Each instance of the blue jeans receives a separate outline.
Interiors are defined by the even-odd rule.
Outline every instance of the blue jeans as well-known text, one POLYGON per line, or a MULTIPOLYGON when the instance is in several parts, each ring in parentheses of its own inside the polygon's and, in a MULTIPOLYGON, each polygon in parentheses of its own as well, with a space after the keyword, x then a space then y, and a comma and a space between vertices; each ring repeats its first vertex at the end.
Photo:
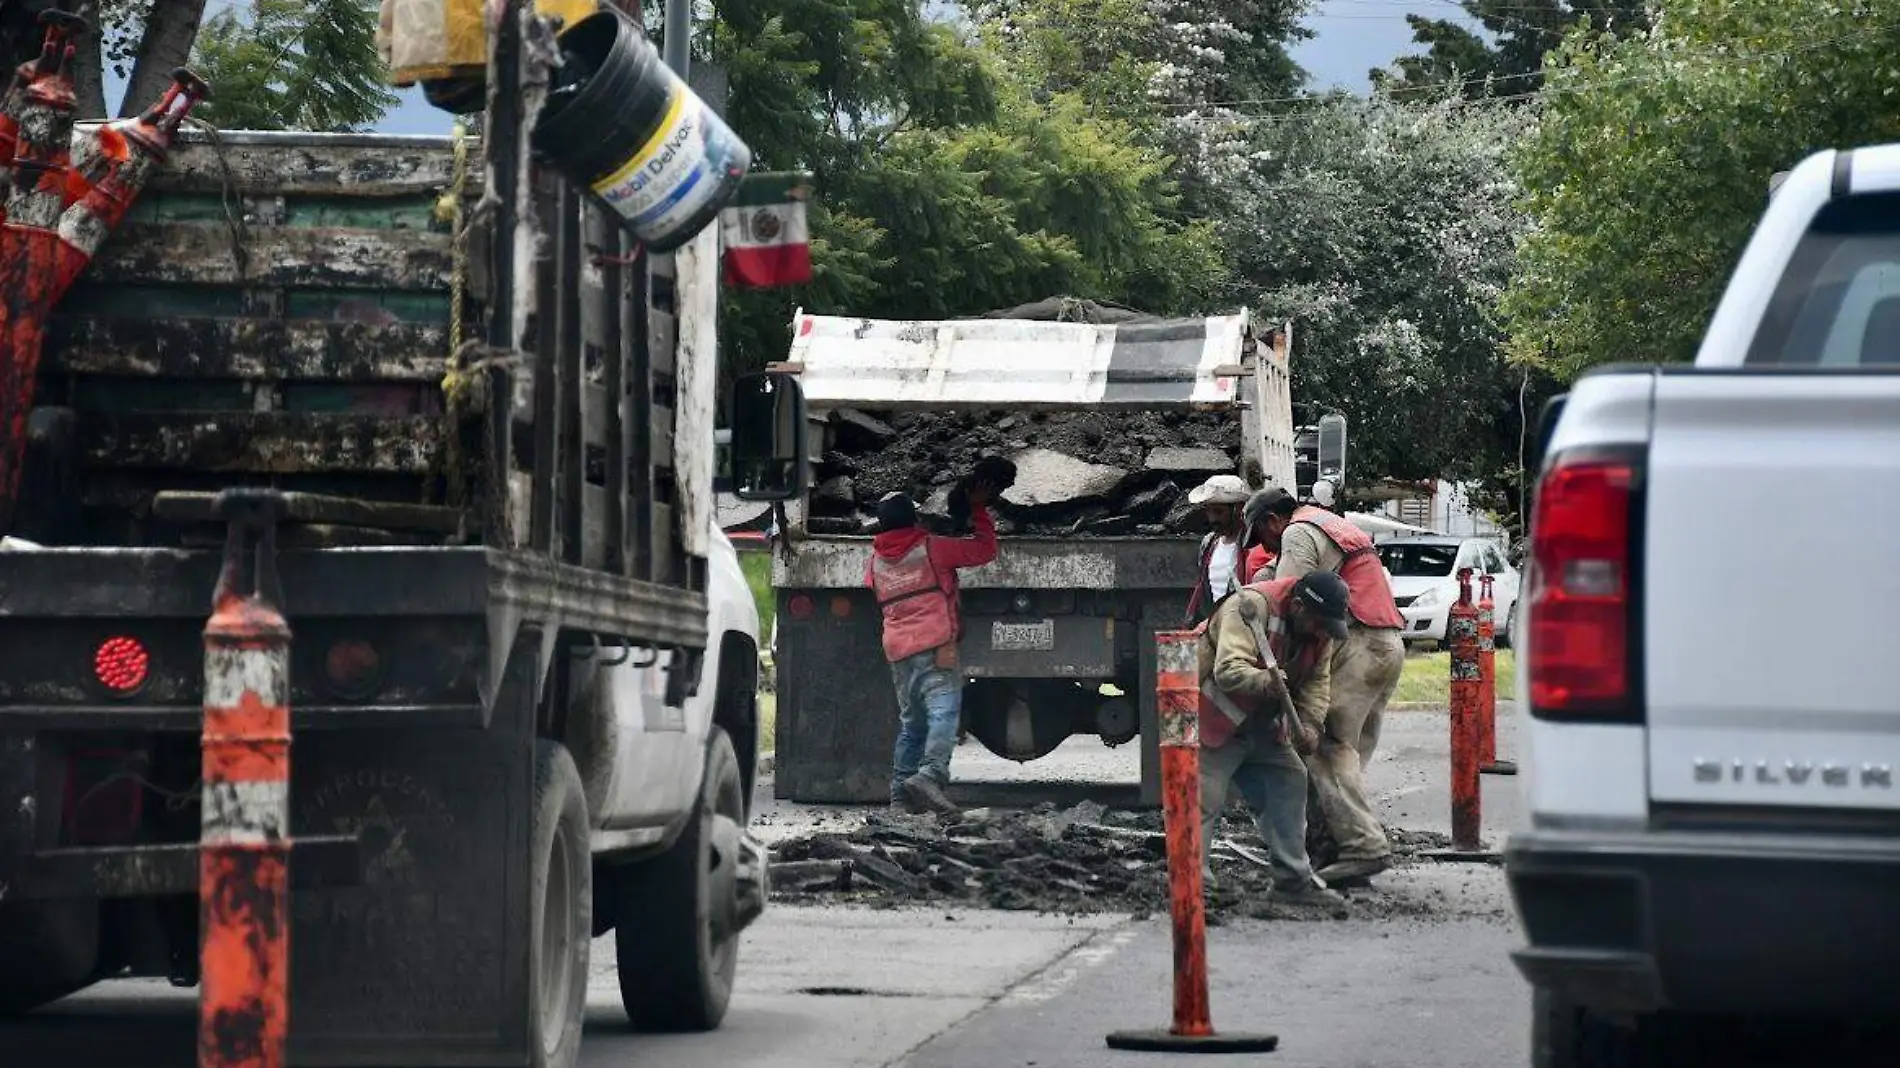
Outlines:
POLYGON ((895 748, 890 796, 894 801, 902 799, 901 784, 913 775, 925 773, 941 784, 948 784, 950 762, 957 743, 963 682, 960 672, 937 667, 935 651, 926 651, 890 665, 898 700, 900 724, 895 748))

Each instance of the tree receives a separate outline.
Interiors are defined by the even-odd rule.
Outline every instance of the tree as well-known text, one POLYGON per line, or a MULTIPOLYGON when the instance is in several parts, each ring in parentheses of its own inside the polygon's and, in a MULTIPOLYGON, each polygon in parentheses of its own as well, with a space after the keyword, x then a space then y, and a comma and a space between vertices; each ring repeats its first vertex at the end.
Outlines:
POLYGON ((1131 125, 1111 115, 1092 115, 1078 96, 1031 87, 959 29, 927 19, 912 0, 721 0, 700 30, 696 51, 726 66, 731 84, 730 122, 754 149, 756 169, 807 169, 816 175, 813 227, 814 281, 807 287, 729 295, 722 336, 740 367, 783 356, 791 309, 897 318, 968 315, 1060 294, 1121 300, 1160 312, 1196 309, 1219 284, 1224 268, 1209 225, 1184 217, 1164 159, 1131 125))
POLYGON ((1426 54, 1400 57, 1390 70, 1371 71, 1374 86, 1397 91, 1454 87, 1470 100, 1490 96, 1524 96, 1541 88, 1545 55, 1559 46, 1570 29, 1584 24, 1596 31, 1624 35, 1641 32, 1649 26, 1648 0, 1461 0, 1460 6, 1483 27, 1489 41, 1465 22, 1407 14, 1415 43, 1427 46, 1426 54))
POLYGON ((55 0, 14 0, 0 4, 0 60, 8 70, 37 54, 43 35, 37 20, 44 11, 63 7, 88 17, 94 27, 79 40, 74 72, 80 117, 101 118, 107 115, 104 70, 107 65, 131 84, 120 114, 131 114, 155 101, 169 82, 171 71, 186 61, 206 3, 202 0, 83 0, 77 4, 55 0))
POLYGON ((1540 123, 1516 157, 1515 168, 1535 224, 1522 246, 1519 271, 1502 304, 1515 356, 1543 364, 1566 378, 1591 365, 1609 360, 1690 358, 1732 266, 1765 203, 1770 175, 1819 149, 1900 138, 1900 115, 1890 103, 1900 91, 1900 22, 1879 4, 1809 0, 1682 0, 1669 6, 1653 32, 1630 40, 1579 32, 1552 56, 1540 123))
POLYGON ((205 0, 0 0, 0 61, 9 69, 37 54, 42 36, 36 20, 44 11, 62 6, 88 17, 94 28, 80 39, 74 72, 80 118, 102 118, 109 114, 105 93, 106 70, 128 83, 119 114, 132 115, 156 102, 170 83, 172 70, 191 61, 212 84, 217 97, 202 113, 229 127, 356 130, 374 123, 396 100, 382 87, 383 69, 373 42, 379 4, 374 0, 255 0, 248 20, 231 6, 204 21, 205 0))
POLYGON ((1214 0, 1192 4, 1183 0, 982 0, 970 9, 988 44, 1014 76, 1034 94, 1074 94, 1093 112, 1127 123, 1149 144, 1171 156, 1185 212, 1218 221, 1231 213, 1223 192, 1246 171, 1251 131, 1258 116, 1284 110, 1304 87, 1308 75, 1292 60, 1289 45, 1312 34, 1298 23, 1310 0, 1214 0))
POLYGON ((248 18, 229 8, 208 19, 199 37, 195 59, 197 68, 214 87, 215 95, 205 108, 205 118, 218 125, 236 129, 354 132, 372 126, 395 104, 375 42, 378 8, 376 0, 254 0, 248 18))
POLYGON ((1517 192, 1507 167, 1509 147, 1524 134, 1530 119, 1520 109, 1447 100, 1416 104, 1377 98, 1327 102, 1263 130, 1254 174, 1240 202, 1247 207, 1234 224, 1256 236, 1232 255, 1243 297, 1266 319, 1295 321, 1294 383, 1296 401, 1347 415, 1352 430, 1354 471, 1402 479, 1479 478, 1504 474, 1515 457, 1498 440, 1514 424, 1519 380, 1506 366, 1494 303, 1509 279, 1524 220, 1511 206, 1517 192))

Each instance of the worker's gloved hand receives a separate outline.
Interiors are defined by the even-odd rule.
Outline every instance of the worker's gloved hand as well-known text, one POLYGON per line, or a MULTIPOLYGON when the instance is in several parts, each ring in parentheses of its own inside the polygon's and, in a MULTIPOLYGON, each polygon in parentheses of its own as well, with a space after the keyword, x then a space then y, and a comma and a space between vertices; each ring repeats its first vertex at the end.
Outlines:
POLYGON ((1302 722, 1295 721, 1290 726, 1290 740, 1296 752, 1303 756, 1314 754, 1318 748, 1320 735, 1316 729, 1302 722))

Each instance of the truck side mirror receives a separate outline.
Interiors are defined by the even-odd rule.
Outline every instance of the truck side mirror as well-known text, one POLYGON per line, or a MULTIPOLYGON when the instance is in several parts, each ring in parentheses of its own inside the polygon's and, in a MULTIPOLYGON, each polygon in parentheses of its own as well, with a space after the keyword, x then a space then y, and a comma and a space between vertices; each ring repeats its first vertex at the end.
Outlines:
POLYGON ((804 493, 807 467, 806 404, 798 378, 775 371, 741 376, 734 384, 731 430, 732 492, 739 499, 749 501, 788 501, 804 493))
POLYGON ((1347 447, 1347 419, 1343 414, 1329 413, 1319 418, 1317 446, 1319 477, 1331 480, 1336 488, 1344 485, 1347 447))

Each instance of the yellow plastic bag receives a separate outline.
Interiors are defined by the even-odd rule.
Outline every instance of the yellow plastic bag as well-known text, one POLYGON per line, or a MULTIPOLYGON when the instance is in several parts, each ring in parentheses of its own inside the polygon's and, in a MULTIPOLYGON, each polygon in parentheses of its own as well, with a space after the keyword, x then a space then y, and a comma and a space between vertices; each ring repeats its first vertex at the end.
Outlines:
MULTIPOLYGON (((477 75, 487 67, 489 20, 499 17, 506 0, 382 0, 377 42, 383 59, 389 69, 391 82, 398 86, 477 75)), ((601 0, 536 0, 537 12, 570 25, 602 9, 601 0)))

